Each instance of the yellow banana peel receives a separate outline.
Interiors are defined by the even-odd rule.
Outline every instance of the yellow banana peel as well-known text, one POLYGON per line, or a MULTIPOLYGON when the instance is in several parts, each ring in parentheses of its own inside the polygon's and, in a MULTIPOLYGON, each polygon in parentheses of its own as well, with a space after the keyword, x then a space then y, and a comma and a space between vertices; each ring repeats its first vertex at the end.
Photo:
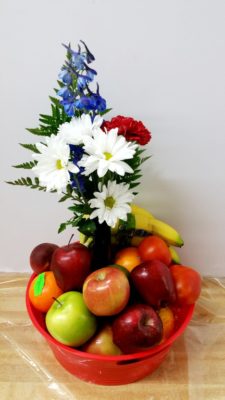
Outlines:
POLYGON ((182 247, 184 243, 182 238, 178 232, 172 227, 168 224, 160 220, 156 219, 155 219, 151 221, 152 225, 152 233, 160 237, 164 240, 170 245, 173 245, 178 247, 182 247))
POLYGON ((179 255, 175 249, 171 246, 169 246, 169 250, 171 255, 172 262, 174 262, 176 264, 181 264, 181 260, 179 255))

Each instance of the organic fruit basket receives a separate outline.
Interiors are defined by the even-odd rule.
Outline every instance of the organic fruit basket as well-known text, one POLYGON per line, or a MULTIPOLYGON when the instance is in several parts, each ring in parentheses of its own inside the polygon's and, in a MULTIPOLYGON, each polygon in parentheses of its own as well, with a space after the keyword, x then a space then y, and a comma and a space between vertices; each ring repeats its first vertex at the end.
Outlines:
POLYGON ((93 82, 97 73, 90 65, 95 58, 82 40, 76 51, 66 44, 66 59, 60 71, 55 97, 51 96, 51 115, 40 114, 40 126, 28 131, 40 137, 40 142, 33 144, 21 144, 24 148, 31 151, 33 160, 16 165, 35 174, 35 178, 25 177, 7 183, 58 194, 58 202, 70 201, 71 218, 59 226, 59 233, 71 226, 79 232, 79 241, 74 241, 72 236, 64 247, 47 241, 34 247, 30 253, 30 265, 33 271, 26 290, 26 302, 28 313, 33 324, 46 340, 60 364, 67 370, 82 380, 105 385, 126 384, 140 379, 154 371, 163 361, 173 343, 183 332, 191 319, 201 288, 201 278, 195 267, 182 265, 176 247, 181 247, 185 243, 176 229, 152 215, 148 210, 133 203, 141 176, 141 165, 150 158, 144 154, 151 139, 151 134, 141 121, 119 115, 109 120, 105 116, 110 110, 100 93, 98 84, 93 90, 93 82))

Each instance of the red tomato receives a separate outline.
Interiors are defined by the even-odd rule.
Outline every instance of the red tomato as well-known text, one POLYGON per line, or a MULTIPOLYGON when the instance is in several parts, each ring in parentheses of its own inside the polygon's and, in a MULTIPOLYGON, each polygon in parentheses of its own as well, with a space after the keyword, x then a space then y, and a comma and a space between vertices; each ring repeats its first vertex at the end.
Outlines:
POLYGON ((171 264, 171 255, 168 247, 166 243, 160 238, 156 236, 152 235, 153 236, 148 236, 142 240, 138 247, 138 250, 142 260, 145 261, 150 261, 156 259, 157 259, 167 265, 171 264))
POLYGON ((177 297, 177 302, 181 305, 189 305, 195 303, 199 296, 201 291, 201 276, 196 270, 191 267, 180 265, 172 265, 170 268, 175 285, 177 297))

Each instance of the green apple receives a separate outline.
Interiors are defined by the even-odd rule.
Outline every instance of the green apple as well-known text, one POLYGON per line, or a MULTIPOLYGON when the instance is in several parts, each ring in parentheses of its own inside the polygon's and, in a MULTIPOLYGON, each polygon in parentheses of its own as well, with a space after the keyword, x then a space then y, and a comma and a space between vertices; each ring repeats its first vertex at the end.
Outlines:
POLYGON ((72 347, 77 347, 83 344, 93 336, 97 327, 96 317, 89 311, 84 302, 82 294, 80 292, 70 291, 62 294, 56 299, 46 314, 46 326, 49 333, 59 342, 72 347))

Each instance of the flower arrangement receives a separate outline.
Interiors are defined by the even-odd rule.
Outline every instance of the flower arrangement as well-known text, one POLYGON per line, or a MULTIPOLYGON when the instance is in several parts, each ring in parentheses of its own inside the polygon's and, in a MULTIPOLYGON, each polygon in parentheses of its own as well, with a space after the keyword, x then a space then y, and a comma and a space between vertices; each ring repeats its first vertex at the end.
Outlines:
POLYGON ((40 127, 27 130, 41 139, 35 144, 21 144, 24 148, 31 151, 33 160, 14 166, 34 172, 35 178, 25 177, 7 183, 55 193, 59 196, 59 203, 69 200, 73 203, 68 207, 72 214, 71 218, 60 225, 58 232, 62 232, 68 225, 77 228, 80 233, 80 242, 70 243, 61 247, 51 243, 41 243, 33 249, 30 255, 30 266, 34 272, 28 284, 26 295, 27 309, 33 323, 51 345, 56 357, 66 369, 82 379, 103 384, 128 383, 141 378, 159 366, 174 340, 182 333, 190 319, 201 289, 201 277, 195 269, 182 265, 173 245, 180 247, 184 244, 181 236, 173 227, 157 219, 145 209, 132 203, 141 177, 141 164, 150 157, 144 155, 146 145, 151 139, 151 133, 142 122, 120 115, 108 120, 105 116, 110 110, 100 93, 98 83, 94 91, 93 84, 97 72, 89 66, 95 58, 82 40, 77 51, 66 45, 66 59, 60 71, 56 96, 51 98, 51 115, 40 114, 40 127), (103 356, 104 360, 95 356, 89 359, 88 353, 103 356), (66 346, 73 347, 68 354, 66 346), (116 360, 107 356, 116 356, 116 360))
POLYGON ((9 183, 49 192, 56 192, 60 197, 59 201, 71 200, 73 204, 69 208, 73 215, 68 221, 62 223, 59 228, 60 233, 69 225, 78 229, 86 238, 95 237, 96 242, 99 235, 102 239, 109 238, 105 256, 109 250, 110 244, 111 229, 120 221, 124 229, 132 228, 133 224, 130 204, 134 198, 141 174, 140 165, 150 157, 143 157, 144 147, 151 139, 151 133, 141 122, 129 117, 118 116, 106 121, 105 116, 111 109, 107 109, 106 101, 100 94, 98 83, 95 91, 91 86, 97 74, 89 65, 96 59, 82 40, 76 52, 68 45, 63 45, 66 49, 66 59, 60 71, 58 83, 59 88, 55 90, 57 97, 50 97, 51 103, 51 115, 40 114, 40 126, 27 131, 42 138, 35 144, 20 144, 25 148, 32 151, 32 160, 13 167, 31 170, 35 175, 34 180, 30 177, 21 178, 9 183))

